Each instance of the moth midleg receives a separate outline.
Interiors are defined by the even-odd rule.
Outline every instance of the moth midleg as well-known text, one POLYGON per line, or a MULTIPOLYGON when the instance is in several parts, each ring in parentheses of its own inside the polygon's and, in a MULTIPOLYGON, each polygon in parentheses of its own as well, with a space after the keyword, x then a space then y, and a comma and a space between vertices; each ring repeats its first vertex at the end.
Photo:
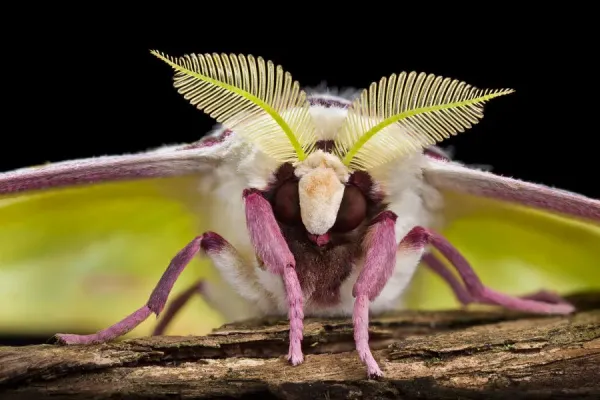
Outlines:
MULTIPOLYGON (((426 266, 441 277, 445 281, 449 284, 455 295, 461 304, 465 306, 471 303, 476 302, 490 303, 490 301, 480 301, 472 296, 467 289, 441 260, 432 253, 428 253, 423 256, 422 260, 426 266)), ((542 290, 534 293, 521 296, 518 298, 532 300, 549 303, 560 304, 569 304, 568 302, 558 295, 548 291, 542 290)))
POLYGON ((571 304, 558 294, 545 290, 540 290, 540 291, 533 293, 521 296, 519 296, 520 298, 540 301, 549 303, 562 304, 571 304))
POLYGON ((215 279, 207 280, 200 279, 180 294, 170 302, 161 319, 154 330, 153 335, 160 335, 164 333, 168 325, 187 302, 197 295, 219 312, 228 320, 235 320, 257 316, 256 308, 248 305, 243 299, 255 303, 268 299, 268 294, 257 282, 257 278, 254 272, 255 265, 244 259, 234 247, 228 241, 218 234, 213 232, 206 232, 202 246, 204 254, 210 259, 212 264, 218 271, 221 277, 234 291, 228 289, 223 282, 219 282, 215 279))
POLYGON ((295 260, 282 234, 270 204, 264 197, 261 192, 255 189, 245 189, 243 193, 246 217, 246 223, 252 244, 256 252, 256 256, 267 271, 281 276, 284 284, 288 306, 288 317, 290 325, 290 344, 287 358, 294 365, 300 364, 303 360, 303 353, 301 347, 301 342, 303 338, 303 322, 304 316, 302 291, 295 268, 295 260))
POLYGON ((544 291, 534 294, 522 297, 512 296, 496 291, 484 285, 468 262, 456 248, 442 235, 433 231, 421 228, 429 243, 439 251, 454 267, 462 278, 466 288, 473 300, 481 303, 499 305, 511 309, 527 312, 550 314, 567 314, 574 311, 574 307, 562 299, 557 302, 557 296, 551 295, 544 291))
POLYGON ((427 253, 423 255, 422 260, 427 267, 442 278, 450 286, 460 303, 464 306, 474 301, 470 293, 451 271, 443 264, 441 260, 431 253, 427 253))
POLYGON ((55 336, 58 342, 66 344, 84 344, 101 343, 112 340, 125 334, 131 331, 149 317, 152 312, 159 316, 163 309, 174 284, 181 273, 201 248, 210 243, 211 234, 207 233, 196 237, 181 250, 173 258, 150 296, 146 304, 123 319, 113 325, 94 334, 85 335, 65 334, 56 334, 55 336))

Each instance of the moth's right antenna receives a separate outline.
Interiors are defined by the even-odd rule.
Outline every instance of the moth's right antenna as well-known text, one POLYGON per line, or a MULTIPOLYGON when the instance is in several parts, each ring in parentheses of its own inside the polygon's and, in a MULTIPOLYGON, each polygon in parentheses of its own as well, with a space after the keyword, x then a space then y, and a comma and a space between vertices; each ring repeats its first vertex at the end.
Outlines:
POLYGON ((424 73, 403 72, 398 75, 392 74, 389 78, 383 77, 378 83, 373 83, 354 101, 342 126, 335 140, 335 152, 345 165, 354 170, 369 170, 392 160, 420 151, 424 148, 442 141, 477 124, 482 117, 484 104, 493 98, 515 92, 511 89, 486 90, 477 88, 460 81, 424 73))
POLYGON ((271 62, 258 57, 230 54, 193 54, 175 58, 152 49, 151 53, 171 66, 175 71, 174 86, 190 103, 242 137, 279 162, 289 162, 302 161, 314 149, 316 142, 315 129, 305 92, 300 90, 298 82, 293 82, 290 74, 271 62))

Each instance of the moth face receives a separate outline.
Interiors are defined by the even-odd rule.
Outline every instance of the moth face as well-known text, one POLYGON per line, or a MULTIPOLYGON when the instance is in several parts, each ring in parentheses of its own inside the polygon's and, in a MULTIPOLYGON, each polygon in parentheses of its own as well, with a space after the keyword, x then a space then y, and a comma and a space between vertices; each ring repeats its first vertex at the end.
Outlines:
POLYGON ((347 175, 341 174, 339 169, 325 163, 320 163, 309 168, 296 168, 295 175, 290 179, 285 180, 275 191, 272 198, 273 209, 276 219, 283 224, 300 228, 310 241, 319 246, 323 246, 329 243, 332 235, 347 233, 358 227, 367 218, 367 200, 359 188, 347 182, 347 175))
POLYGON ((339 180, 335 181, 329 172, 320 171, 312 175, 306 175, 299 180, 292 179, 282 184, 276 191, 273 198, 273 208, 276 219, 281 223, 292 226, 296 226, 305 230, 308 239, 320 246, 329 243, 331 234, 347 233, 358 227, 367 218, 367 201, 360 189, 353 185, 344 185, 339 180))

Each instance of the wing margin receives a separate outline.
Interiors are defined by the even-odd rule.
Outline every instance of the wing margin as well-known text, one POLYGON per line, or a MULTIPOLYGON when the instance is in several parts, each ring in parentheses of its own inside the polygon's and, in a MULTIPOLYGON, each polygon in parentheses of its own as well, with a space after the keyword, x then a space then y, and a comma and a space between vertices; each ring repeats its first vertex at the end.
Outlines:
POLYGON ((26 191, 64 187, 72 187, 77 185, 152 178, 178 177, 203 173, 217 166, 223 158, 223 151, 215 146, 187 149, 180 146, 169 146, 155 150, 133 154, 102 156, 63 161, 41 166, 22 168, 6 172, 0 173, 0 195, 18 194, 26 191))
POLYGON ((499 175, 489 172, 467 167, 455 162, 431 159, 423 171, 424 178, 430 184, 439 190, 466 194, 500 200, 576 218, 600 223, 600 200, 593 199, 582 195, 564 190, 499 175))

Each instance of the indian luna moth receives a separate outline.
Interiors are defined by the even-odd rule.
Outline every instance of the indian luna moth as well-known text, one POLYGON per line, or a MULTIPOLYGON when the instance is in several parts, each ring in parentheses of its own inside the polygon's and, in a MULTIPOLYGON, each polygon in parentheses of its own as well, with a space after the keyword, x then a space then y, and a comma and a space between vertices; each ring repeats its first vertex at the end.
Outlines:
MULTIPOLYGON (((371 377, 383 374, 368 345, 368 315, 395 309, 423 265, 447 283, 460 303, 496 305, 511 309, 543 314, 569 314, 575 308, 554 292, 542 291, 513 295, 487 287, 473 270, 486 271, 493 277, 527 264, 562 270, 579 269, 579 277, 593 285, 600 242, 600 202, 581 195, 502 176, 453 161, 437 144, 476 125, 483 117, 484 103, 514 90, 483 90, 458 80, 426 73, 404 72, 385 77, 351 96, 302 90, 289 73, 263 58, 243 55, 195 54, 173 57, 153 50, 152 54, 174 69, 174 87, 186 100, 220 124, 196 143, 166 146, 136 154, 96 157, 25 168, 0 174, 0 194, 5 195, 1 208, 22 207, 39 193, 52 195, 57 203, 66 201, 68 190, 75 188, 91 193, 88 198, 102 198, 102 188, 124 181, 135 189, 138 182, 159 182, 167 188, 161 195, 182 196, 202 217, 194 228, 198 230, 173 257, 146 303, 109 327, 90 335, 56 334, 57 341, 66 345, 100 343, 126 335, 153 314, 161 315, 174 284, 186 266, 198 258, 207 259, 222 284, 196 283, 170 303, 154 333, 161 333, 184 301, 197 292, 212 306, 227 316, 239 305, 249 313, 286 316, 289 320, 289 362, 295 366, 303 361, 303 323, 305 316, 352 316, 356 350, 371 377), (481 226, 509 226, 502 239, 478 228, 471 221, 492 221, 481 226)), ((3 238, 0 272, 11 251, 52 251, 52 247, 26 250, 28 241, 40 233, 33 229, 3 238)), ((95 224, 119 218, 99 200, 81 224, 96 211, 95 224)), ((139 209, 140 217, 163 224, 158 205, 151 213, 139 209)), ((62 227, 57 219, 43 240, 51 242, 62 227)), ((33 218, 43 218, 45 207, 28 210, 33 218)), ((517 271, 509 278, 517 288, 523 279, 517 271)), ((131 249, 125 241, 118 254, 127 255, 131 249)), ((152 260, 139 261, 150 271, 152 260)), ((107 189, 125 199, 128 193, 107 189)), ((151 254, 153 243, 139 253, 151 254)), ((5 213, 3 225, 14 215, 5 213)))

